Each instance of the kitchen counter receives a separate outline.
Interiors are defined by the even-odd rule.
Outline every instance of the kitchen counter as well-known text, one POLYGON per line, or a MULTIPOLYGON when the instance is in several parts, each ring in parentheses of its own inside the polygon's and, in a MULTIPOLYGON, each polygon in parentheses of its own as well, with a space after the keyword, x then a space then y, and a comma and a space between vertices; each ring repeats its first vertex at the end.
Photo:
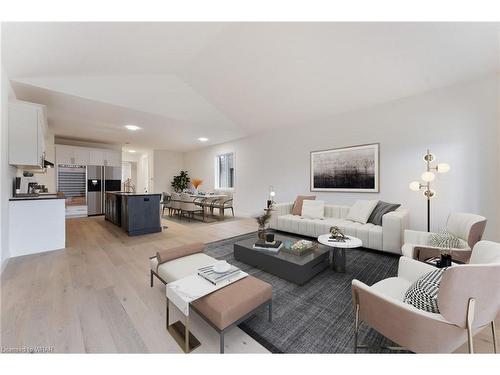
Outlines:
POLYGON ((63 197, 49 196, 41 196, 37 197, 22 197, 9 199, 9 216, 10 220, 9 231, 9 240, 11 256, 13 257, 61 249, 65 248, 65 201, 63 197))
POLYGON ((9 199, 11 201, 15 201, 34 200, 42 200, 59 199, 63 199, 64 201, 65 197, 63 196, 59 196, 56 194, 42 194, 44 195, 34 196, 23 196, 17 197, 15 196, 9 199))
POLYGON ((111 194, 125 196, 161 196, 161 194, 159 193, 146 193, 128 192, 107 192, 107 194, 111 194))

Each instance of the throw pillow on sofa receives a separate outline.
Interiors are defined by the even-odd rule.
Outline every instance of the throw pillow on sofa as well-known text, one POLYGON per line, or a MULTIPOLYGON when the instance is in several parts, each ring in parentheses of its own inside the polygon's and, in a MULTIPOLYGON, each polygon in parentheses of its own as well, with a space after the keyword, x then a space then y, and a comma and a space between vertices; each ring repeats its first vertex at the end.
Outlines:
POLYGON ((302 210, 302 215, 300 215, 304 218, 313 219, 323 219, 324 217, 324 201, 308 200, 304 200, 302 210))
POLYGON ((304 200, 315 200, 316 196, 312 196, 298 195, 296 199, 292 208, 292 215, 296 215, 301 216, 302 214, 302 209, 304 200))
POLYGON ((366 224, 370 216, 378 202, 378 200, 357 200, 351 208, 350 208, 346 219, 364 224, 366 224))
POLYGON ((397 204, 389 203, 383 201, 379 201, 375 207, 369 218, 367 222, 376 225, 382 226, 382 216, 386 214, 387 213, 394 211, 401 206, 401 204, 397 204))
POLYGON ((447 268, 436 269, 422 276, 413 283, 405 293, 404 302, 412 305, 418 309, 433 313, 439 313, 439 309, 437 301, 440 283, 444 273, 447 268))

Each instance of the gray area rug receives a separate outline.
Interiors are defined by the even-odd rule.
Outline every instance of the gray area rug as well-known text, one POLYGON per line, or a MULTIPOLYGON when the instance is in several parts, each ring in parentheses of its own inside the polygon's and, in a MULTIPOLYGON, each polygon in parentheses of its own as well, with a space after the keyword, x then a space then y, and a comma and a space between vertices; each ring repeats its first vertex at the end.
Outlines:
MULTIPOLYGON (((398 256, 364 249, 351 249, 347 255, 347 272, 343 274, 327 269, 302 286, 299 286, 235 260, 233 254, 233 244, 252 237, 257 238, 255 234, 249 234, 211 243, 206 246, 206 253, 218 259, 225 260, 252 275, 271 284, 273 288, 273 322, 268 322, 266 312, 259 313, 238 326, 272 353, 353 353, 354 327, 354 313, 351 294, 351 280, 355 278, 369 285, 397 274, 398 256)), ((395 345, 371 328, 361 325, 360 334, 360 343, 377 347, 395 345)), ((367 353, 369 350, 359 350, 358 353, 367 353)), ((390 352, 382 349, 376 352, 390 352)))

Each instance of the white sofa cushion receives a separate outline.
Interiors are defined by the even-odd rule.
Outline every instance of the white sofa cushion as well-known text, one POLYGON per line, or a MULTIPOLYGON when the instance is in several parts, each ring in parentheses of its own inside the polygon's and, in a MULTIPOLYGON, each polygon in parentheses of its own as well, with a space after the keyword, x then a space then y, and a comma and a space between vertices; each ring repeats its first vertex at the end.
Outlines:
POLYGON ((362 224, 366 224, 370 216, 378 202, 378 200, 357 200, 354 204, 350 209, 346 219, 361 223, 362 224))
POLYGON ((324 201, 312 200, 304 200, 303 202, 302 211, 302 215, 300 215, 304 218, 311 219, 323 219, 324 217, 324 201))
MULTIPOLYGON (((157 274, 167 283, 169 283, 187 276, 191 275, 199 268, 209 265, 214 264, 217 260, 203 253, 198 253, 175 259, 162 264, 158 268, 157 274)), ((150 259, 150 266, 152 270, 156 272, 158 262, 156 257, 150 259)))

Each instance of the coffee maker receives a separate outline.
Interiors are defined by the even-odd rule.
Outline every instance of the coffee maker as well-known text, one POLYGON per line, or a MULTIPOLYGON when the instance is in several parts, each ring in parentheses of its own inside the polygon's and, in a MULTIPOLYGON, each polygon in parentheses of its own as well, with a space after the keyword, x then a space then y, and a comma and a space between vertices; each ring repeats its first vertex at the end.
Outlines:
POLYGON ((37 182, 33 180, 32 176, 28 177, 25 176, 21 177, 15 177, 14 182, 14 186, 13 197, 27 197, 38 196, 39 187, 37 182))

